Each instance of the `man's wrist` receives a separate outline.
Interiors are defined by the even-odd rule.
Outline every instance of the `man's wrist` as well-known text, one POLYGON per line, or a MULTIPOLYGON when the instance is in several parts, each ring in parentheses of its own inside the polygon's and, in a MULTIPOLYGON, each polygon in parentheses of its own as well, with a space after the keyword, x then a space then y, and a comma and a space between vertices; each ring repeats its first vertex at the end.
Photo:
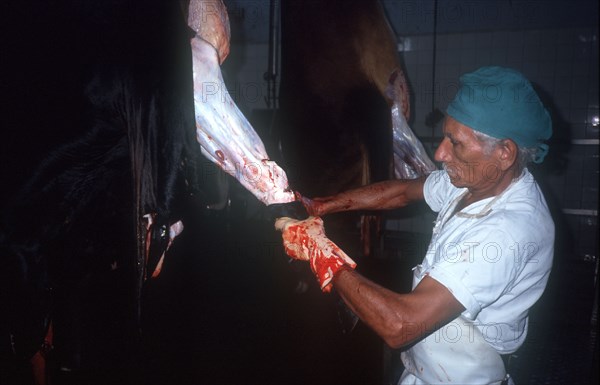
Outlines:
POLYGON ((326 274, 324 274, 321 272, 316 272, 317 278, 321 286, 322 291, 326 293, 330 292, 333 286, 334 282, 338 276, 344 274, 343 272, 347 270, 347 271, 351 271, 355 268, 351 265, 345 263, 340 265, 335 266, 331 266, 326 270, 328 270, 326 274))
POLYGON ((349 265, 345 264, 339 268, 334 275, 332 281, 332 283, 334 283, 343 275, 347 273, 352 273, 350 272, 354 271, 354 267, 353 267, 349 265))

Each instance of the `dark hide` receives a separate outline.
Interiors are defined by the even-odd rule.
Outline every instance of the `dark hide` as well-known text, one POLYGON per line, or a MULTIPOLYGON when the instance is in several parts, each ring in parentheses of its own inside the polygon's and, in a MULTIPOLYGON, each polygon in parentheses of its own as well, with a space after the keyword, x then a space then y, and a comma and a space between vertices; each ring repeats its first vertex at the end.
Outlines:
MULTIPOLYGON (((329 195, 368 183, 388 179, 392 176, 392 131, 389 102, 383 94, 392 70, 401 66, 396 52, 395 39, 384 15, 381 5, 376 1, 306 1, 282 2, 282 45, 280 101, 279 128, 283 162, 292 188, 309 197, 329 195)), ((339 222, 328 220, 330 227, 338 223, 353 227, 356 221, 356 214, 342 214, 339 222)))
POLYGON ((165 223, 176 221, 189 203, 190 192, 198 196, 199 182, 195 168, 200 160, 195 135, 189 33, 177 2, 51 2, 34 1, 13 5, 7 16, 19 38, 8 41, 8 72, 16 75, 7 81, 12 115, 7 114, 7 132, 2 144, 2 180, 2 226, 0 234, 0 314, 0 359, 29 358, 42 344, 50 316, 53 320, 57 360, 63 365, 73 368, 124 366, 139 335, 139 306, 144 264, 142 215, 153 212, 165 223))

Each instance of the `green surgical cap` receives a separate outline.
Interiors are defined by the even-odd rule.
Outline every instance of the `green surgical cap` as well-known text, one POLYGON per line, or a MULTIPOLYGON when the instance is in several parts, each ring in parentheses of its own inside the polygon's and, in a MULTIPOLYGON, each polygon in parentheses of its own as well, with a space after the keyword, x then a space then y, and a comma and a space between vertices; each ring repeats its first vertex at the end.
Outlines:
POLYGON ((534 162, 541 163, 548 151, 548 145, 543 143, 552 136, 552 124, 550 116, 529 81, 520 73, 515 70, 507 68, 494 66, 483 67, 473 72, 465 74, 460 77, 460 87, 456 96, 447 108, 447 114, 459 122, 477 131, 499 139, 512 139, 519 147, 532 148, 538 148, 534 162))

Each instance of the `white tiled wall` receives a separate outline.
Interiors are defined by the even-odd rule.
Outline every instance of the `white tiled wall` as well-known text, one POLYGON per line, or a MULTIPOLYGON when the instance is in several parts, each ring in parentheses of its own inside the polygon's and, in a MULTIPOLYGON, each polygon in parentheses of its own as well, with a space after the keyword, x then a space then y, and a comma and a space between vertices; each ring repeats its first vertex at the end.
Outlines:
MULTIPOLYGON (((552 96, 559 113, 572 124, 572 139, 598 138, 598 127, 592 127, 591 121, 593 116, 598 116, 598 31, 591 29, 565 29, 561 30, 499 31, 475 33, 438 35, 434 63, 433 36, 408 36, 403 38, 411 41, 411 50, 402 53, 406 66, 408 78, 412 85, 415 96, 413 100, 416 118, 413 123, 413 128, 418 135, 432 136, 432 130, 424 125, 424 118, 432 109, 432 98, 435 107, 444 110, 455 94, 457 82, 460 75, 484 65, 496 65, 512 67, 518 70, 552 96)), ((440 136, 440 126, 433 133, 440 136)))

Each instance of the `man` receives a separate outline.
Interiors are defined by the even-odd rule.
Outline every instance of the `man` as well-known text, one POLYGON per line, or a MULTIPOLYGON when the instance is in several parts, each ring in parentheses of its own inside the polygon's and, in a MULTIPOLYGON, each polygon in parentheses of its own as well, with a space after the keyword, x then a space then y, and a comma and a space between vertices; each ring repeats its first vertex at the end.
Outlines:
POLYGON ((320 219, 312 217, 303 222, 284 219, 276 224, 283 232, 284 245, 289 255, 309 261, 325 292, 334 288, 354 312, 393 348, 407 348, 401 355, 405 370, 400 380, 402 384, 448 383, 467 384, 499 384, 509 379, 501 357, 516 351, 523 343, 527 333, 528 311, 542 294, 547 282, 553 259, 554 225, 542 193, 525 165, 530 161, 541 162, 549 148, 543 142, 551 137, 551 120, 530 83, 516 70, 498 67, 485 67, 462 76, 458 94, 448 107, 443 129, 444 137, 434 157, 445 168, 418 180, 392 180, 373 184, 325 198, 302 199, 309 213, 314 216, 347 210, 394 209, 423 198, 438 215, 429 247, 422 263, 414 268, 413 291, 407 294, 399 294, 383 288, 354 271, 355 264, 320 232, 311 228, 323 228, 320 219))

